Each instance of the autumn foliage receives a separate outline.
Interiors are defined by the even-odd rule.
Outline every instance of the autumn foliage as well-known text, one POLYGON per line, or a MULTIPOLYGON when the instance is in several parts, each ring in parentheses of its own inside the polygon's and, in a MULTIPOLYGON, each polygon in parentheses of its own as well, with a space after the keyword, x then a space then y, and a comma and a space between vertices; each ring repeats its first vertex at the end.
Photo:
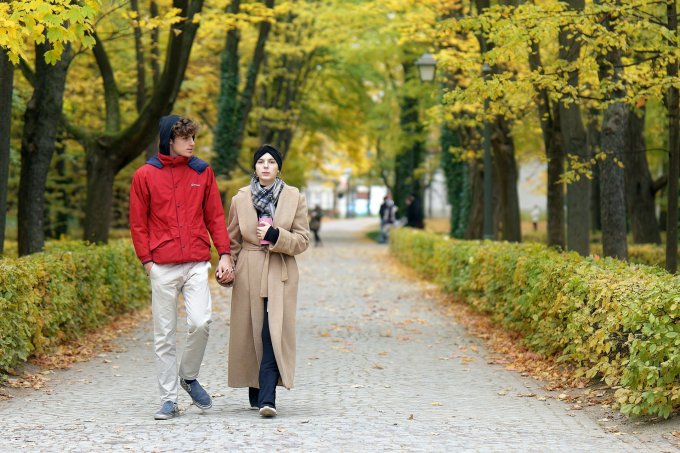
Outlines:
POLYGON ((513 331, 521 333, 527 346, 540 353, 553 356, 574 367, 577 375, 603 382, 616 390, 617 405, 623 413, 633 415, 651 414, 666 417, 680 404, 680 323, 680 285, 675 277, 659 268, 630 264, 610 258, 582 257, 575 253, 560 253, 540 244, 514 244, 508 243, 452 240, 438 235, 400 228, 389 235, 392 254, 425 277, 433 280, 448 292, 454 292, 479 310, 490 313, 493 319, 513 331))

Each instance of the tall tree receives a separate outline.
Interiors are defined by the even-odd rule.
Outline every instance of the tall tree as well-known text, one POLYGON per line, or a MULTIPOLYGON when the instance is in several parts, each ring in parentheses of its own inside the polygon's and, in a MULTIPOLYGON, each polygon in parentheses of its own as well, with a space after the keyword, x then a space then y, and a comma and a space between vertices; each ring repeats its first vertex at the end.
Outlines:
MULTIPOLYGON (((611 47, 600 60, 599 77, 601 83, 612 85, 610 101, 604 113, 602 125, 601 140, 601 146, 604 157, 599 163, 600 169, 600 185, 603 255, 623 259, 628 259, 627 242, 624 173, 622 166, 624 150, 626 146, 626 133, 628 125, 628 115, 629 109, 623 100, 626 94, 622 77, 623 68, 620 49, 616 47, 611 47)), ((604 16, 603 20, 605 28, 610 32, 614 29, 615 16, 609 11, 604 16)))
POLYGON ((4 246, 7 206, 9 173, 10 143, 14 72, 14 68, 8 57, 7 53, 4 49, 0 49, 0 254, 4 253, 4 246))
POLYGON ((447 197, 451 208, 450 223, 450 235, 457 238, 464 238, 468 224, 471 205, 470 188, 468 164, 458 156, 454 155, 453 149, 461 147, 460 133, 444 123, 441 128, 441 134, 440 141, 442 149, 441 165, 444 171, 446 177, 447 191, 447 197))
POLYGON ((496 236, 506 241, 521 242, 521 224, 519 204, 518 183, 519 174, 515 154, 515 146, 511 131, 511 121, 499 115, 494 122, 492 139, 493 153, 494 195, 496 206, 495 226, 496 236))
POLYGON ((65 120, 67 129, 81 144, 86 149, 87 173, 87 194, 84 224, 84 239, 93 242, 107 242, 112 213, 113 185, 116 174, 141 154, 157 135, 159 118, 170 113, 176 100, 188 63, 195 36, 199 25, 198 19, 205 0, 173 0, 173 7, 179 11, 179 20, 170 27, 165 61, 162 71, 142 110, 127 127, 121 128, 120 98, 119 91, 109 56, 102 41, 98 39, 93 51, 102 78, 105 97, 106 120, 104 129, 92 131, 76 126, 73 121, 65 120))
MULTIPOLYGON (((408 195, 415 194, 421 201, 424 189, 419 170, 425 155, 425 149, 423 137, 423 126, 419 117, 419 100, 408 94, 403 94, 400 101, 400 120, 401 128, 405 138, 402 150, 395 156, 395 182, 393 196, 401 214, 406 212, 405 202, 408 195)), ((417 77, 415 65, 404 63, 402 66, 406 83, 415 81, 417 77)), ((422 219, 422 203, 418 203, 421 210, 419 214, 422 219)))
POLYGON ((19 189, 18 228, 19 254, 21 256, 41 251, 44 246, 44 200, 47 177, 55 147, 55 142, 62 113, 66 76, 72 53, 70 44, 66 45, 60 60, 52 67, 45 60, 45 54, 51 50, 51 44, 44 43, 36 45, 36 65, 34 81, 34 91, 26 109, 21 149, 21 177, 19 189))
MULTIPOLYGON (((666 271, 673 273, 677 272, 678 234, 678 177, 680 170, 680 92, 675 84, 670 84, 665 94, 665 100, 668 111, 669 155, 668 186, 667 190, 668 194, 666 252, 666 271)), ((676 42, 678 38, 678 30, 677 5, 675 1, 668 1, 667 6, 667 27, 676 42)), ((677 56, 667 63, 666 72, 671 79, 678 79, 678 61, 677 56)))
MULTIPOLYGON (((590 221, 590 205, 583 200, 590 200, 590 180, 582 175, 579 175, 567 185, 567 233, 566 244, 568 250, 573 250, 584 256, 589 255, 590 241, 589 235, 590 221)), ((583 124, 580 106, 576 99, 565 97, 559 104, 559 114, 565 154, 568 162, 586 166, 591 157, 587 144, 587 135, 583 124)), ((565 61, 568 69, 566 74, 567 84, 574 92, 578 92, 579 80, 578 61, 580 57, 581 45, 578 31, 568 26, 560 28, 559 37, 559 58, 565 61)), ((568 0, 569 9, 579 12, 583 11, 585 4, 584 0, 568 0)))
MULTIPOLYGON (((216 156, 214 163, 216 173, 228 176, 237 167, 247 123, 252 107, 259 74, 265 55, 265 49, 271 28, 271 23, 268 19, 264 19, 260 22, 258 36, 248 68, 245 83, 243 90, 239 92, 240 80, 240 68, 239 47, 241 36, 239 28, 233 28, 228 31, 220 70, 220 94, 218 100, 218 117, 215 130, 214 145, 216 156)), ((226 11, 231 14, 239 14, 241 10, 241 0, 232 0, 226 11)), ((264 0, 265 7, 270 10, 274 7, 275 0, 264 0)))

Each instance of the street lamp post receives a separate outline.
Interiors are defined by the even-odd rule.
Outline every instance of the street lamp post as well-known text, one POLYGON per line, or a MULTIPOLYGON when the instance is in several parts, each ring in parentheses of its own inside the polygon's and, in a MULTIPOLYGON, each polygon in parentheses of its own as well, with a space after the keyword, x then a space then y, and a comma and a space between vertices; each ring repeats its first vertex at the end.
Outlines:
MULTIPOLYGON (((483 238, 487 240, 494 240, 493 227, 493 204, 492 189, 493 191, 492 174, 491 143, 491 127, 487 117, 489 102, 488 96, 484 97, 484 116, 483 139, 484 165, 484 213, 483 238)), ((484 63, 482 67, 482 75, 486 83, 488 81, 492 71, 488 63, 484 63)))

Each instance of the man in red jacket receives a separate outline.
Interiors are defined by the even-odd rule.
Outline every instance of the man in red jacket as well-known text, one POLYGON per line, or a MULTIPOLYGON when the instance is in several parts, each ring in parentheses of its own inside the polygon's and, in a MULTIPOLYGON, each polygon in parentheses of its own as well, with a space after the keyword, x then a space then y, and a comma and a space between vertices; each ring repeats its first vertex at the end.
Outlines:
POLYGON ((188 392, 197 408, 207 409, 212 406, 211 397, 196 380, 207 343, 211 318, 211 299, 208 282, 208 272, 210 268, 210 237, 220 256, 215 276, 222 285, 234 280, 234 264, 230 254, 230 243, 223 209, 214 174, 208 164, 194 156, 194 138, 199 126, 189 119, 172 115, 161 118, 159 153, 134 173, 130 195, 130 224, 132 238, 136 253, 151 280, 155 351, 162 405, 154 419, 165 420, 177 416, 178 382, 188 392), (177 302, 180 291, 184 297, 188 326, 187 340, 178 371, 175 344, 177 318, 177 302))

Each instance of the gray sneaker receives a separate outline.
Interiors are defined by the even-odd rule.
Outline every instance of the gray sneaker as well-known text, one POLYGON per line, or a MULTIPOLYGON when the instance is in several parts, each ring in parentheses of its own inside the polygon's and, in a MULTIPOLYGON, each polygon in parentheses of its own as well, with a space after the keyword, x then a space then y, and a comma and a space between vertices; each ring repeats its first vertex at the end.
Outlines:
POLYGON ((179 410, 177 404, 171 401, 165 401, 159 411, 154 416, 155 420, 167 420, 175 417, 179 415, 179 410))

